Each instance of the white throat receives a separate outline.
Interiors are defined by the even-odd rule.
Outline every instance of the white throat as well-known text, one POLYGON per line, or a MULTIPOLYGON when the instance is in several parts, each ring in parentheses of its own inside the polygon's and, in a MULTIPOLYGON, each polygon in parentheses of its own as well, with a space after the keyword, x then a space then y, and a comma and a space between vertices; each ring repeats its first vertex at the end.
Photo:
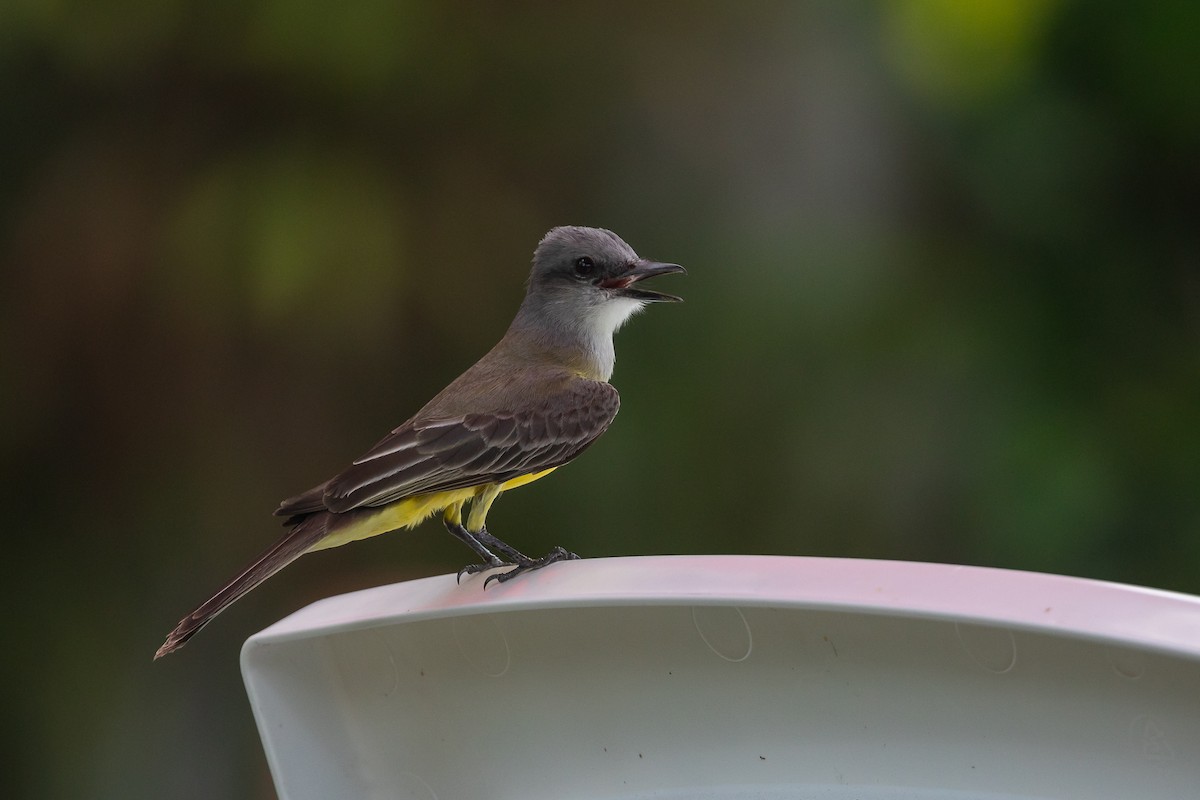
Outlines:
POLYGON ((615 365, 615 348, 613 342, 613 337, 617 330, 632 316, 644 307, 644 303, 635 299, 619 297, 609 299, 602 303, 589 309, 579 321, 583 337, 588 344, 589 355, 595 359, 597 371, 606 382, 611 376, 615 365))

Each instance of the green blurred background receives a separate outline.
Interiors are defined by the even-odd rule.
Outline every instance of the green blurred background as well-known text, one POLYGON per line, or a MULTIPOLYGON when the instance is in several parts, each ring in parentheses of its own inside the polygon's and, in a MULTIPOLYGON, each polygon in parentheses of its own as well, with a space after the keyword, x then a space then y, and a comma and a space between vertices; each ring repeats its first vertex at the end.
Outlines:
POLYGON ((10 0, 0 6, 0 405, 0 447, 7 493, 1 796, 63 798, 274 797, 237 667, 239 643, 281 616, 328 594, 456 570, 471 555, 435 524, 302 559, 222 616, 183 652, 155 664, 150 657, 174 622, 277 536, 274 504, 336 471, 412 412, 500 337, 520 299, 533 245, 554 224, 610 226, 645 256, 684 263, 691 275, 661 282, 688 303, 652 309, 619 334, 616 376, 625 404, 615 427, 575 465, 498 503, 491 528, 531 553, 562 543, 584 554, 761 553, 931 560, 1050 571, 1200 593, 1200 6, 1190 2, 927 2, 499 4, 374 0, 252 0, 245 2, 10 0))

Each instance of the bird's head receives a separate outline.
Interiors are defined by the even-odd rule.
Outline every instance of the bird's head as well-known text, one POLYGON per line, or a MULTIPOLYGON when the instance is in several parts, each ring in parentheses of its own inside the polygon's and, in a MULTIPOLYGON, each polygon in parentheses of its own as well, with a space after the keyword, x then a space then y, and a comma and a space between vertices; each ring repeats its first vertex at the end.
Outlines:
POLYGON ((572 314, 581 322, 600 328, 596 332, 610 335, 631 315, 648 303, 682 301, 677 296, 642 288, 637 284, 644 279, 665 274, 686 272, 682 266, 642 259, 628 244, 611 231, 595 228, 569 226, 552 229, 542 240, 535 251, 528 289, 529 299, 537 301, 538 306, 572 314))
POLYGON ((633 314, 650 302, 680 302, 680 297, 641 288, 640 281, 657 275, 686 272, 681 266, 642 259, 618 235, 603 229, 570 226, 553 228, 539 244, 535 252, 526 297, 509 331, 512 340, 532 348, 542 358, 556 358, 583 374, 606 381, 612 373, 615 357, 613 334, 633 314))

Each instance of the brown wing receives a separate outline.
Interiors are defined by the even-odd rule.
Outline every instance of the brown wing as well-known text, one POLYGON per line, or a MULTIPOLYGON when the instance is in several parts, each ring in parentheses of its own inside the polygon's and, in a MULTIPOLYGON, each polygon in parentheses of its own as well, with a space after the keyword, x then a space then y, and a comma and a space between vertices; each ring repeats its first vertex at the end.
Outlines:
POLYGON ((341 512, 364 506, 379 506, 410 496, 503 481, 565 464, 579 454, 609 427, 619 408, 619 393, 607 384, 579 379, 554 395, 543 398, 535 408, 463 415, 459 417, 411 420, 392 432, 346 470, 324 484, 283 503, 276 513, 287 516, 322 510, 341 512))

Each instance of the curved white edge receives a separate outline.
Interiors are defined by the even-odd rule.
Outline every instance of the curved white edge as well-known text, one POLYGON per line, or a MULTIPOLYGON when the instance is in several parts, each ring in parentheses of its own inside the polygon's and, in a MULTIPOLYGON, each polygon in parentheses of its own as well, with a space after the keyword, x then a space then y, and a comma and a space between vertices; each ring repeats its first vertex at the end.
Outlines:
POLYGON ((1031 572, 932 563, 808 557, 703 555, 606 558, 565 562, 483 589, 485 574, 465 577, 460 585, 454 575, 442 575, 353 592, 313 603, 247 639, 242 651, 243 667, 249 650, 255 646, 389 624, 460 615, 546 608, 631 605, 720 604, 819 609, 993 625, 1086 639, 1200 659, 1200 597, 1107 582, 1031 572))

